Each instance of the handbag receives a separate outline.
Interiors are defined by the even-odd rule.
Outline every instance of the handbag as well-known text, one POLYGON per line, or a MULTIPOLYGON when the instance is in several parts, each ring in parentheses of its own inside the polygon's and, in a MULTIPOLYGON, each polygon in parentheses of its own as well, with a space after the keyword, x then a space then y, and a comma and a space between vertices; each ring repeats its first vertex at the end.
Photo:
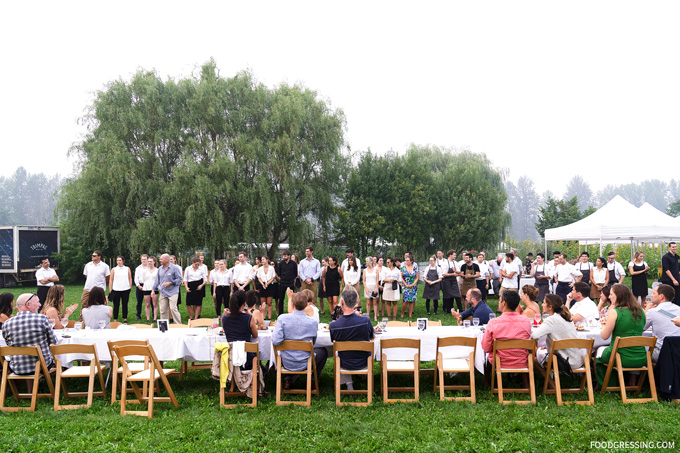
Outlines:
POLYGON ((398 288, 398 284, 396 280, 392 282, 392 290, 397 290, 398 288))
POLYGON ((375 290, 371 293, 370 298, 374 299, 378 298, 379 293, 377 292, 379 291, 375 290))

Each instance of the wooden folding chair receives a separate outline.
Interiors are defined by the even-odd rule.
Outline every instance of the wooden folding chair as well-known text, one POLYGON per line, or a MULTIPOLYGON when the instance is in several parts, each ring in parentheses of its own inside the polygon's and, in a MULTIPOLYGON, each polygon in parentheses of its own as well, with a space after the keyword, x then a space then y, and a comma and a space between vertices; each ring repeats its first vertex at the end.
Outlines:
POLYGON ((115 329, 119 327, 123 323, 116 321, 111 321, 110 324, 110 329, 115 329))
POLYGON ((276 359, 277 376, 276 399, 276 404, 280 406, 290 404, 302 405, 307 407, 311 405, 311 399, 312 393, 319 397, 319 385, 316 367, 314 358, 313 341, 305 341, 287 340, 274 347, 276 359), (291 371, 284 368, 282 362, 280 351, 295 350, 309 352, 310 354, 306 370, 300 371, 291 371), (306 389, 298 389, 284 390, 282 383, 282 375, 306 375, 306 389), (281 394, 306 394, 306 401, 281 401, 281 394), (316 387, 313 391, 312 387, 312 375, 313 376, 316 387))
MULTIPOLYGON (((122 375, 124 370, 117 357, 114 346, 145 346, 149 344, 148 340, 120 340, 118 341, 108 341, 107 344, 111 358, 111 373, 112 379, 111 400, 111 404, 115 403, 117 392, 118 378, 122 379, 122 375)), ((132 372, 137 373, 145 370, 149 368, 149 361, 147 357, 141 362, 134 362, 128 361, 128 367, 132 372)), ((128 393, 135 392, 131 387, 124 390, 128 393)), ((146 395, 146 385, 144 385, 144 392, 146 395)))
POLYGON ((334 370, 336 406, 340 407, 346 404, 353 406, 367 406, 371 404, 374 389, 373 362, 374 343, 371 341, 341 341, 343 342, 333 341, 334 370), (341 367, 341 360, 338 353, 342 351, 362 351, 370 354, 367 358, 366 368, 355 370, 345 369, 341 367), (365 375, 367 379, 367 390, 341 390, 341 374, 356 375, 365 375), (367 395, 367 402, 349 402, 343 403, 340 396, 344 394, 347 395, 367 395))
POLYGON ((633 336, 635 337, 617 337, 613 347, 601 390, 602 393, 609 391, 620 391, 623 403, 644 403, 652 401, 658 401, 654 376, 652 361, 652 353, 656 344, 657 338, 653 337, 633 336), (630 347, 647 347, 647 357, 645 366, 632 368, 627 368, 623 367, 619 350, 630 347), (626 392, 628 390, 635 390, 636 394, 640 394, 647 374, 649 377, 649 383, 652 398, 628 398, 626 392), (638 386, 626 386, 623 372, 639 371, 638 386), (608 386, 612 370, 615 368, 618 374, 619 386, 608 386))
POLYGON ((212 327, 213 323, 213 319, 209 318, 200 318, 193 320, 189 320, 189 324, 187 325, 191 328, 198 327, 212 327))
POLYGON ((134 415, 145 416, 150 419, 152 418, 154 402, 171 402, 175 407, 179 406, 176 398, 166 376, 176 370, 172 369, 163 369, 151 345, 144 346, 114 346, 113 348, 123 367, 122 382, 121 388, 126 390, 128 381, 130 383, 136 395, 137 399, 136 403, 141 402, 147 405, 147 411, 132 411, 126 410, 127 400, 127 392, 121 391, 121 415, 125 415, 130 414, 134 415), (149 368, 140 372, 135 373, 130 368, 126 359, 131 356, 141 356, 149 359, 149 368), (168 397, 155 397, 155 385, 157 380, 160 380, 168 394, 168 397), (137 384, 139 382, 148 383, 148 396, 144 394, 137 384))
POLYGON ((437 354, 434 378, 434 389, 435 393, 439 388, 441 401, 467 401, 476 402, 475 383, 475 360, 477 340, 475 337, 437 337, 437 354), (452 346, 460 346, 473 348, 467 358, 445 358, 441 348, 451 347, 452 346), (469 385, 445 385, 445 373, 469 373, 469 377, 470 381, 469 385), (472 396, 466 397, 445 397, 445 390, 469 390, 472 396))
MULTIPOLYGON (((428 327, 435 326, 442 326, 442 321, 440 320, 428 320, 428 327)), ((413 324, 417 326, 417 322, 413 324)))
MULTIPOLYGON (((251 404, 225 404, 225 397, 237 397, 247 395, 246 392, 240 392, 236 386, 235 379, 232 379, 230 389, 220 388, 220 405, 225 408, 229 409, 241 406, 254 408, 257 407, 258 393, 258 382, 260 370, 259 351, 259 344, 256 342, 245 342, 245 352, 256 354, 252 362, 252 372, 253 374, 251 388, 251 404)), ((232 361, 233 356, 230 352, 229 360, 232 361)))
POLYGON ((536 396, 534 380, 534 373, 533 362, 535 346, 535 340, 531 339, 498 340, 494 340, 493 354, 494 360, 492 364, 492 384, 491 382, 492 393, 498 393, 500 404, 536 404, 536 396), (525 349, 531 351, 527 357, 527 367, 519 369, 502 367, 500 357, 496 352, 508 349, 525 349), (529 389, 519 388, 509 388, 503 389, 502 378, 502 373, 513 373, 528 374, 529 380, 529 389), (531 401, 521 400, 504 400, 504 392, 513 393, 528 393, 531 397, 531 401), (498 387, 497 389, 494 383, 497 379, 498 387))
POLYGON ((546 375, 543 392, 545 394, 556 394, 558 405, 569 404, 594 405, 591 368, 590 361, 594 339, 582 339, 572 338, 552 341, 546 368, 546 375), (581 381, 580 386, 576 388, 562 388, 561 383, 557 356, 554 354, 558 351, 572 348, 585 350, 584 357, 584 366, 577 369, 572 369, 572 373, 583 375, 581 381), (582 393, 587 385, 588 400, 578 401, 562 401, 562 393, 582 393), (551 381, 554 385, 554 388, 548 388, 551 381), (551 371, 554 375, 554 380, 551 376, 551 371))
POLYGON ((386 327, 408 327, 410 326, 410 322, 408 321, 388 321, 386 325, 386 327))
POLYGON ((37 398, 54 398, 54 387, 51 375, 57 371, 54 369, 48 370, 47 366, 39 346, 18 347, 6 346, 0 348, 0 363, 2 366, 2 379, 0 385, 0 411, 13 412, 17 412, 23 410, 34 412, 37 404, 37 398), (12 372, 9 367, 10 362, 4 356, 16 356, 18 355, 37 357, 34 374, 30 375, 18 375, 12 372), (22 399, 31 399, 31 405, 28 407, 9 407, 5 406, 6 394, 8 383, 12 391, 14 398, 18 402, 22 399), (15 382, 17 380, 32 380, 33 385, 32 389, 32 393, 20 393, 17 388, 15 382), (38 393, 40 378, 44 378, 48 387, 48 393, 38 393))
POLYGON ((153 326, 149 324, 129 324, 129 326, 134 327, 138 329, 145 328, 152 328, 153 326))
POLYGON ((95 345, 67 344, 62 345, 51 345, 50 347, 52 354, 56 361, 56 375, 54 405, 54 411, 84 408, 90 408, 92 404, 93 396, 100 396, 107 397, 105 381, 104 380, 102 369, 106 369, 106 366, 102 367, 99 361, 95 345), (73 366, 62 371, 62 360, 57 356, 63 354, 86 354, 92 358, 84 359, 90 361, 90 366, 73 366), (84 378, 89 377, 88 392, 69 392, 64 379, 73 378, 84 378), (87 397, 87 403, 78 405, 59 405, 60 389, 63 389, 65 398, 80 397, 87 397), (101 391, 94 392, 95 377, 99 378, 101 391))
POLYGON ((392 339, 384 339, 380 340, 382 389, 383 403, 404 402, 417 402, 419 398, 420 353, 420 339, 396 338, 392 339), (412 374, 414 379, 414 385, 411 387, 388 387, 388 374, 412 374), (386 350, 396 348, 407 348, 416 350, 412 360, 389 360, 386 353, 386 350), (414 398, 410 399, 390 399, 388 395, 390 391, 397 392, 414 392, 414 398))
POLYGON ((189 325, 183 324, 171 323, 173 324, 169 324, 169 328, 173 329, 180 328, 189 328, 189 325))

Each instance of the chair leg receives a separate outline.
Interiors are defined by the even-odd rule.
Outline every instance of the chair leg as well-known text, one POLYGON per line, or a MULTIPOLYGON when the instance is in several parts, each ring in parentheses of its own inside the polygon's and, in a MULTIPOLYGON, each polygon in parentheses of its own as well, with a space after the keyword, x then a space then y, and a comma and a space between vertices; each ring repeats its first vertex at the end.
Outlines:
POLYGON ((152 366, 151 369, 151 374, 152 378, 150 379, 149 386, 149 391, 147 411, 147 419, 151 419, 153 415, 154 393, 155 379, 153 379, 154 370, 152 366))
POLYGON ((5 400, 7 387, 8 375, 8 369, 9 367, 7 363, 3 364, 2 380, 0 386, 0 410, 3 410, 5 407, 5 400))
POLYGON ((533 359, 531 355, 528 358, 528 364, 529 374, 528 372, 529 384, 530 388, 531 402, 532 404, 536 404, 536 396, 535 381, 533 365, 533 359))
POLYGON ((62 383, 61 370, 57 371, 55 387, 54 405, 53 409, 55 412, 60 410, 59 400, 60 396, 61 385, 62 383))
POLYGON ((112 362, 111 366, 112 366, 111 372, 112 376, 111 401, 112 406, 116 401, 117 383, 118 372, 117 368, 118 368, 117 364, 114 370, 114 365, 112 362))
POLYGON ((647 359, 648 377, 652 399, 653 401, 658 402, 657 392, 656 390, 656 386, 651 358, 651 352, 648 352, 647 359))
POLYGON ((592 374, 590 365, 590 361, 586 358, 584 364, 586 371, 584 378, 586 380, 586 384, 588 393, 588 402, 590 405, 594 405, 594 400, 592 378, 592 374))
POLYGON ((94 389, 95 377, 95 369, 94 362, 92 362, 91 366, 91 370, 88 385, 88 391, 86 408, 90 408, 92 405, 94 389))
POLYGON ((627 404, 628 402, 626 391, 626 386, 622 369, 622 365, 620 356, 617 352, 616 359, 616 365, 619 381, 619 386, 623 404, 627 404))
MULTIPOLYGON (((557 402, 558 405, 561 406, 563 405, 561 390, 561 380, 559 374, 559 369, 557 363, 557 356, 553 354, 553 369, 558 371, 554 371, 554 378, 553 380, 555 387, 557 402)), ((550 376, 546 375, 546 385, 547 385, 549 377, 550 376)))

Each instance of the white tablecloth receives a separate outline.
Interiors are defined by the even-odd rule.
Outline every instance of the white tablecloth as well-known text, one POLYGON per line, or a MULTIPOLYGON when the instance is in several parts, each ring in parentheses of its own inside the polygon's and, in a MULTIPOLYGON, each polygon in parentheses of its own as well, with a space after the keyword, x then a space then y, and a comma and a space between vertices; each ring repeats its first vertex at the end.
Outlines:
MULTIPOLYGON (((161 332, 157 328, 145 329, 111 329, 95 330, 67 331, 59 330, 55 331, 59 344, 95 344, 100 361, 111 361, 107 341, 128 340, 149 340, 159 360, 166 361, 183 359, 189 361, 212 361, 215 342, 220 340, 218 336, 209 336, 206 328, 194 328, 170 329, 165 332, 161 332)), ((75 355, 70 355, 61 359, 67 363, 80 358, 75 355)))

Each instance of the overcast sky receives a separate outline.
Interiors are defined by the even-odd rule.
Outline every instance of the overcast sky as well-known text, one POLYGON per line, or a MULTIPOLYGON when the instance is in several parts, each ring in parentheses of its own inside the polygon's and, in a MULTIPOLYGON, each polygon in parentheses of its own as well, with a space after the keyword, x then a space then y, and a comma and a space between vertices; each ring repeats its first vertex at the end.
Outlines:
POLYGON ((411 143, 470 149, 487 155, 496 167, 507 169, 513 182, 525 174, 533 177, 538 191, 550 190, 559 196, 570 177, 580 172, 595 191, 609 184, 622 184, 650 178, 677 179, 680 121, 680 1, 459 2, 290 2, 153 2, 149 1, 65 2, 4 2, 0 9, 0 35, 2 54, 0 123, 5 177, 22 165, 30 172, 71 174, 74 162, 66 157, 70 145, 83 138, 84 128, 78 123, 97 90, 119 77, 128 80, 139 68, 156 70, 163 79, 185 77, 213 56, 225 78, 250 68, 258 80, 270 86, 284 82, 304 84, 346 112, 347 138, 352 150, 403 151, 411 143))

